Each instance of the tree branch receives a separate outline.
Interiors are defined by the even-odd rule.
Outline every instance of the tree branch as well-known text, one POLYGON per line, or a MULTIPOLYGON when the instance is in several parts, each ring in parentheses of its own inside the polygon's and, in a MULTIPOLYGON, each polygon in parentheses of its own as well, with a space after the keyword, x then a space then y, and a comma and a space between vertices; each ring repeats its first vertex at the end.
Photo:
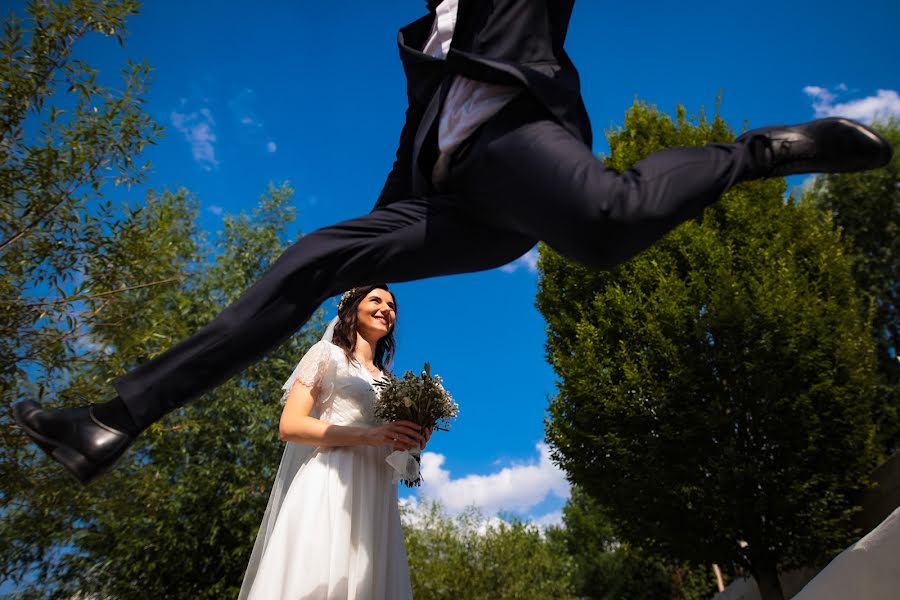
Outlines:
MULTIPOLYGON (((71 298, 67 298, 31 303, 27 303, 23 305, 27 307, 46 306, 64 304, 79 301, 96 299, 139 289, 181 281, 181 277, 173 277, 166 279, 127 287, 86 296, 76 296, 71 298)), ((10 304, 18 304, 16 303, 7 303, 10 304)))
MULTIPOLYGON (((54 72, 62 67, 65 63, 65 58, 70 54, 76 40, 84 35, 88 27, 84 22, 75 33, 68 35, 64 47, 60 50, 56 58, 51 60, 46 70, 31 78, 31 83, 33 84, 31 93, 25 95, 24 102, 20 102, 20 106, 13 108, 13 111, 24 116, 36 101, 41 89, 47 86, 54 72)), ((6 132, 0 131, 0 141, 3 141, 6 132)))
POLYGON ((0 243, 0 253, 3 253, 7 247, 25 235, 35 227, 47 216, 56 210, 79 186, 83 185, 94 172, 101 167, 109 162, 109 158, 105 158, 98 161, 84 174, 70 185, 69 189, 62 192, 60 198, 61 199, 40 214, 30 223, 10 238, 0 243))

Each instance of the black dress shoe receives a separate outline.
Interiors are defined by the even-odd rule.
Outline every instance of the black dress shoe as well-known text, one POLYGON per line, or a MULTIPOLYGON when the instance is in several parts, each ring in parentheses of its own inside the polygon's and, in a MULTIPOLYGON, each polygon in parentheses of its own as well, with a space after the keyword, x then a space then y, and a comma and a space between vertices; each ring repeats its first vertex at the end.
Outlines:
POLYGON ((49 456, 61 464, 77 479, 83 484, 87 484, 96 477, 111 468, 127 449, 134 439, 131 435, 108 426, 97 420, 90 406, 60 409, 43 409, 37 402, 25 401, 14 405, 13 410, 15 421, 49 456))
POLYGON ((893 151, 890 143, 876 131, 864 125, 845 118, 826 118, 798 125, 766 127, 750 131, 737 138, 736 143, 756 144, 762 142, 765 146, 765 157, 761 159, 763 176, 776 177, 808 173, 835 173, 861 171, 885 166, 891 159, 893 151))

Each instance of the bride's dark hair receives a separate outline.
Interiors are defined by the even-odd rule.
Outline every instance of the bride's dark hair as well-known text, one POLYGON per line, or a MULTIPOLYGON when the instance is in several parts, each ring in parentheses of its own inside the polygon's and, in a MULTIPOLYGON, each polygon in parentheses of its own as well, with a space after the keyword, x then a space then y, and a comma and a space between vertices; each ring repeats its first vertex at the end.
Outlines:
MULTIPOLYGON (((393 294, 386 284, 378 284, 351 289, 343 298, 338 309, 338 321, 335 325, 332 342, 339 347, 343 349, 349 361, 355 362, 353 355, 357 343, 358 309, 360 302, 368 296, 370 292, 376 289, 380 289, 393 294)), ((395 347, 394 326, 388 333, 377 342, 374 355, 374 363, 376 367, 388 374, 393 361, 395 347)), ((396 299, 394 296, 395 314, 397 311, 396 299)))

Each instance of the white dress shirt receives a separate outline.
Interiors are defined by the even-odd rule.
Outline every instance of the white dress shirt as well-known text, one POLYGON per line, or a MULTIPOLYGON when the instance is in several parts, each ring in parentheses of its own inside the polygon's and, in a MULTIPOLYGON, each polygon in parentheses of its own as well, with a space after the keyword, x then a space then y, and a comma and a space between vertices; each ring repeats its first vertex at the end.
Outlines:
MULTIPOLYGON (((447 176, 451 156, 460 145, 482 124, 498 112, 520 92, 520 88, 476 81, 457 74, 453 80, 439 119, 438 130, 439 155, 432 172, 432 183, 439 188, 447 176)), ((457 18, 458 0, 445 0, 436 7, 436 16, 428 39, 423 49, 424 53, 439 59, 445 59, 450 49, 457 18)))

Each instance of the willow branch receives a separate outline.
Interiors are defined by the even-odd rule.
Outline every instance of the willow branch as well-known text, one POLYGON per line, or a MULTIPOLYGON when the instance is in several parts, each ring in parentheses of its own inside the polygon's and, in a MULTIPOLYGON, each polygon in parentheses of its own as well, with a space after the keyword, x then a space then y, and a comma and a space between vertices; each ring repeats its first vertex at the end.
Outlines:
MULTIPOLYGON (((10 238, 0 243, 0 253, 4 252, 6 248, 27 234, 49 215, 57 210, 70 196, 78 187, 84 184, 95 171, 109 162, 109 158, 102 158, 94 164, 79 178, 72 182, 68 189, 61 192, 59 200, 48 208, 34 219, 26 226, 10 238)), ((109 144, 110 149, 113 144, 109 144)))
POLYGON ((122 293, 139 289, 181 281, 180 276, 166 279, 127 287, 91 295, 60 299, 24 304, 24 306, 29 307, 45 306, 65 304, 78 301, 98 299, 122 293))
MULTIPOLYGON (((54 72, 65 64, 65 60, 71 52, 76 40, 83 36, 89 26, 84 22, 76 32, 68 35, 66 39, 65 45, 55 58, 50 61, 50 63, 43 73, 36 74, 31 78, 32 88, 31 93, 24 95, 23 101, 12 109, 22 115, 26 114, 32 106, 37 104, 37 99, 44 87, 49 85, 49 82, 54 72)), ((0 142, 4 139, 7 132, 0 131, 0 142)))

